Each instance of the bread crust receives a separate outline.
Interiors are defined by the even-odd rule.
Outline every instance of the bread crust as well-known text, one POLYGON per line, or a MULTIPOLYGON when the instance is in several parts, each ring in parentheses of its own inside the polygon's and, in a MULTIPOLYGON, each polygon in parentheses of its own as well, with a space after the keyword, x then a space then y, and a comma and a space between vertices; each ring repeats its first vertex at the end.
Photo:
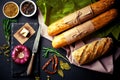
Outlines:
POLYGON ((101 13, 106 11, 107 10, 111 8, 115 1, 116 0, 101 0, 95 3, 90 5, 93 11, 94 15, 97 15, 101 13))
POLYGON ((98 58, 107 53, 107 52, 110 48, 112 44, 112 39, 110 38, 102 38, 102 39, 94 41, 90 43, 85 45, 82 47, 78 49, 73 52, 72 53, 72 59, 79 65, 81 65, 92 62, 93 61, 98 58))
POLYGON ((52 40, 52 45, 54 48, 58 48, 62 47, 66 45, 68 45, 76 41, 81 39, 90 34, 93 32, 94 32, 99 29, 103 27, 114 19, 117 15, 117 10, 115 9, 110 9, 110 10, 94 18, 84 23, 73 28, 58 35, 54 37, 53 42, 52 40), (91 26, 91 28, 88 24, 89 21, 93 24, 93 26, 91 26), (68 42, 69 39, 65 39, 71 37, 70 35, 75 36, 77 37, 70 38, 70 42, 69 40, 68 42), (89 30, 92 28, 93 28, 94 25, 94 28, 95 29, 89 30), (78 31, 77 33, 75 32, 78 31), (87 25, 89 26, 86 26, 87 25), (87 27, 89 28, 86 28, 87 27), (87 29, 84 29, 85 28, 87 29))
POLYGON ((97 30, 104 26, 110 22, 113 20, 111 19, 114 19, 117 15, 118 14, 116 9, 112 9, 108 11, 103 14, 98 16, 99 17, 96 17, 91 20, 95 28, 95 30, 97 30))
POLYGON ((51 24, 48 28, 48 33, 50 36, 54 36, 64 31, 73 27, 86 21, 104 12, 110 8, 114 3, 115 0, 101 0, 92 4, 77 11, 68 15, 61 19, 51 24), (65 20, 71 20, 67 22, 65 20), (73 16, 76 16, 76 19, 74 19, 75 17, 73 16), (87 13, 89 14, 86 14, 87 13))

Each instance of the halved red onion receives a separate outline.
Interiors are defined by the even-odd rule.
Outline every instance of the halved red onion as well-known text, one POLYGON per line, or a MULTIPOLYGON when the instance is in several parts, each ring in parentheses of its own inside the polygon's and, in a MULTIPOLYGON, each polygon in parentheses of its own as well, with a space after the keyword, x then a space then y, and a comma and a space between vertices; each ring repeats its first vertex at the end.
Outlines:
POLYGON ((12 58, 15 62, 19 64, 23 64, 27 62, 30 56, 30 52, 26 46, 22 45, 19 45, 15 46, 12 52, 12 58))

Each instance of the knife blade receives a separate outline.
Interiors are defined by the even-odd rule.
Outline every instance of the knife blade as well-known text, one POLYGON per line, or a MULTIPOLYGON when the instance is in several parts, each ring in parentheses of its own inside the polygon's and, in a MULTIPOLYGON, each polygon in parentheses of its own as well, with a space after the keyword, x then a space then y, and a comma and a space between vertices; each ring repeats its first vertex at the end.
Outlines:
POLYGON ((34 41, 33 47, 32 50, 32 54, 31 59, 27 68, 27 75, 30 75, 32 70, 32 67, 34 59, 35 53, 37 53, 38 48, 40 39, 40 34, 41 36, 40 32, 41 34, 41 27, 39 26, 36 37, 34 41))

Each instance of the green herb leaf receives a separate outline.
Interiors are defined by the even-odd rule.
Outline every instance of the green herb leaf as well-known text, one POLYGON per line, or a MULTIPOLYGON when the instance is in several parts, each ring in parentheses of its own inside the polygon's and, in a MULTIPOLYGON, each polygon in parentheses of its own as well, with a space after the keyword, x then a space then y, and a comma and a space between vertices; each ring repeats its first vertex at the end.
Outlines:
POLYGON ((5 37, 8 44, 9 45, 10 45, 10 41, 11 31, 11 23, 14 23, 18 21, 14 19, 10 19, 6 18, 8 19, 3 19, 2 23, 4 32, 5 37))
POLYGON ((64 77, 64 75, 63 70, 59 69, 57 70, 59 71, 57 71, 60 76, 63 77, 64 77))
POLYGON ((0 54, 4 54, 4 56, 9 57, 10 56, 9 52, 10 54, 10 48, 9 50, 10 46, 11 45, 6 44, 2 44, 4 45, 0 46, 0 54))
POLYGON ((63 70, 70 70, 71 69, 70 65, 66 62, 63 62, 61 59, 60 62, 60 68, 63 70))
POLYGON ((36 76, 35 75, 35 80, 40 80, 40 77, 36 76))
POLYGON ((47 80, 50 80, 50 76, 48 74, 47 76, 47 80))
POLYGON ((55 55, 64 59, 67 61, 68 61, 67 58, 66 58, 58 52, 57 51, 57 50, 53 48, 49 48, 43 47, 43 53, 44 51, 43 57, 48 57, 49 53, 53 55, 55 55))

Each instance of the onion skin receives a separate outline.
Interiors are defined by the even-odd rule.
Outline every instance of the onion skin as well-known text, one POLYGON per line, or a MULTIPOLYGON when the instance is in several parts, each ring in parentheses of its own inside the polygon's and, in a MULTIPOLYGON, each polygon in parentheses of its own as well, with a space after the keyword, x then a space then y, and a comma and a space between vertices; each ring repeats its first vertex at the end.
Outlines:
POLYGON ((26 46, 22 45, 18 45, 16 46, 15 46, 12 52, 12 59, 13 59, 15 63, 22 64, 26 63, 28 60, 30 56, 30 52, 26 46))

